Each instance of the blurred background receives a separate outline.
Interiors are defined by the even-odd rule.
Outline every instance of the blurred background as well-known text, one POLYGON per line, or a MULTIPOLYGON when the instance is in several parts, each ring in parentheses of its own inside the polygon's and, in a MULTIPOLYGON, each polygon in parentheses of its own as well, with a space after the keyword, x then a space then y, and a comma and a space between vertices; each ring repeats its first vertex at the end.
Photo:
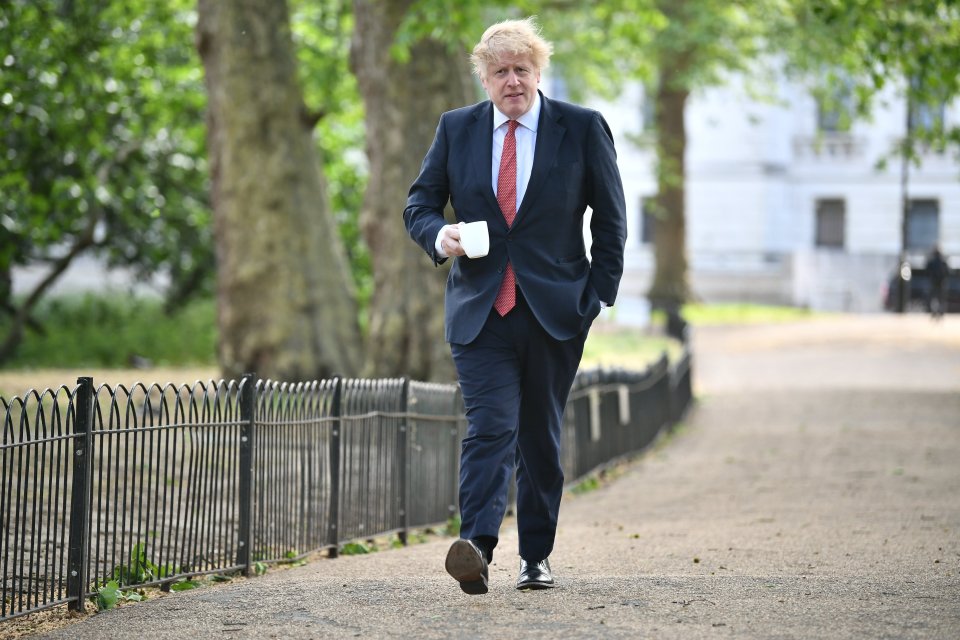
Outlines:
POLYGON ((266 378, 293 380, 334 375, 397 376, 446 381, 454 377, 442 330, 443 269, 438 270, 406 236, 400 213, 442 112, 485 99, 466 57, 488 24, 535 14, 556 51, 540 87, 550 97, 600 109, 614 131, 626 193, 629 237, 620 299, 600 318, 586 356, 660 351, 653 327, 666 312, 709 323, 728 316, 793 317, 822 312, 888 313, 960 310, 959 83, 960 10, 954 2, 866 0, 649 0, 486 2, 439 0, 169 0, 163 4, 141 0, 6 0, 0 7, 0 364, 3 370, 178 367, 230 378, 251 370, 266 378), (927 265, 935 247, 949 269, 940 277, 927 265))

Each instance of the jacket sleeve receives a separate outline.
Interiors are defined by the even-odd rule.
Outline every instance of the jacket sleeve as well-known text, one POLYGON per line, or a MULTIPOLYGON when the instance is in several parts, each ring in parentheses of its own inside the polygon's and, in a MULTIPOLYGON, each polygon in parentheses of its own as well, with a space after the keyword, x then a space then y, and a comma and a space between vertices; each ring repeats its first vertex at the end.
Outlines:
POLYGON ((592 259, 590 281, 601 301, 610 305, 614 304, 623 270, 626 229, 625 199, 611 131, 600 113, 595 112, 590 124, 587 153, 588 204, 592 210, 590 226, 592 238, 591 255, 592 259))
POLYGON ((447 172, 447 160, 449 152, 444 115, 438 125, 434 140, 424 159, 418 176, 409 190, 407 202, 403 215, 406 228, 410 236, 430 257, 436 265, 442 264, 448 258, 437 256, 435 243, 440 230, 446 223, 443 213, 449 199, 449 186, 447 172))

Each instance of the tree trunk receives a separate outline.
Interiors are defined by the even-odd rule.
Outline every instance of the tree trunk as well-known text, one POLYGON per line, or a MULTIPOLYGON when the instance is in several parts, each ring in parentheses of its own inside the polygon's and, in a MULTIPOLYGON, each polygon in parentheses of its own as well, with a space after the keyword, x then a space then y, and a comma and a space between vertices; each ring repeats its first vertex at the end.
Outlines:
POLYGON ((346 262, 329 208, 311 125, 304 118, 303 94, 296 78, 296 65, 286 0, 200 0, 197 45, 205 68, 208 97, 208 134, 217 261, 217 287, 220 364, 226 377, 249 372, 279 380, 302 380, 334 374, 356 375, 362 358, 355 297, 346 262))
POLYGON ((451 53, 446 44, 429 40, 413 45, 409 62, 402 64, 391 57, 390 50, 404 13, 414 3, 410 0, 354 0, 355 27, 351 50, 351 64, 365 102, 367 147, 370 171, 361 219, 362 229, 373 260, 374 290, 370 306, 366 374, 378 376, 408 375, 418 380, 453 380, 454 372, 443 329, 443 294, 446 269, 438 270, 407 235, 401 216, 410 186, 431 143, 441 113, 476 101, 466 52, 451 53))
POLYGON ((655 121, 657 144, 658 166, 657 170, 658 192, 655 201, 654 249, 655 255, 655 273, 648 296, 653 307, 674 310, 689 299, 688 270, 685 241, 685 156, 686 136, 684 113, 689 90, 682 86, 678 78, 682 71, 676 67, 664 65, 655 97, 655 121))

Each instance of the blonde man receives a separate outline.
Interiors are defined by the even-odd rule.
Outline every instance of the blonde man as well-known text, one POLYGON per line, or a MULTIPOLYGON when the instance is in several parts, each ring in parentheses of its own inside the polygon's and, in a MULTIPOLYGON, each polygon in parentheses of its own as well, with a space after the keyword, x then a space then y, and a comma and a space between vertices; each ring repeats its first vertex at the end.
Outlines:
POLYGON ((541 589, 555 586, 548 559, 553 549, 563 482, 560 453, 562 415, 590 325, 603 306, 614 304, 622 271, 626 232, 624 199, 611 131, 598 112, 548 98, 537 88, 552 51, 532 18, 497 23, 486 30, 470 58, 490 100, 442 114, 434 141, 409 192, 403 219, 411 236, 437 264, 453 258, 445 295, 445 325, 466 407, 468 428, 462 444, 460 484, 461 538, 450 547, 444 566, 468 595, 488 592, 488 569, 505 512, 509 481, 516 470, 520 568, 517 589, 541 589), (461 223, 486 222, 490 245, 486 255, 469 258, 461 242, 461 223), (591 207, 591 260, 586 255, 583 233, 583 215, 591 207), (456 221, 446 221, 443 210, 450 203, 456 221))

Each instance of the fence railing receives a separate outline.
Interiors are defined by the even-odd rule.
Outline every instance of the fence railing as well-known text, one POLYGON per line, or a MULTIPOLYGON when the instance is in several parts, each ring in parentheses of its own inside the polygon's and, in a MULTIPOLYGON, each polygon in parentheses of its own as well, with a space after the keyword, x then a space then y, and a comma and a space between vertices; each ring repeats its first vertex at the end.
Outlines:
MULTIPOLYGON (((92 378, 79 378, 76 385, 0 400, 4 414, 0 444, 0 620, 64 604, 79 610, 88 596, 111 579, 127 586, 169 585, 184 578, 213 573, 250 572, 257 562, 286 562, 323 549, 333 557, 344 542, 395 534, 405 543, 408 530, 443 523, 456 514, 460 441, 467 427, 458 387, 398 379, 334 379, 292 384, 257 379, 250 374, 239 381, 214 381, 183 385, 94 386, 92 378)), ((661 430, 677 422, 691 401, 689 353, 671 366, 665 357, 642 372, 600 370, 580 371, 572 388, 564 420, 563 465, 568 482, 648 445, 661 430)))

